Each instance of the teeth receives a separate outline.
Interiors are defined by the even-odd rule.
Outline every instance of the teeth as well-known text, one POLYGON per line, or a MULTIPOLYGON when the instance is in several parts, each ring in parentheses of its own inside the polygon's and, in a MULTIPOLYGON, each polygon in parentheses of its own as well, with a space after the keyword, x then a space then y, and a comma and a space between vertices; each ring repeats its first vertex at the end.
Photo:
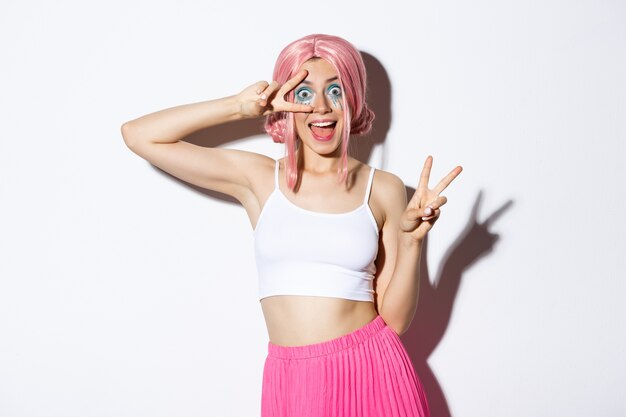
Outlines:
POLYGON ((324 127, 329 126, 334 124, 336 122, 314 122, 310 124, 317 127, 324 127))

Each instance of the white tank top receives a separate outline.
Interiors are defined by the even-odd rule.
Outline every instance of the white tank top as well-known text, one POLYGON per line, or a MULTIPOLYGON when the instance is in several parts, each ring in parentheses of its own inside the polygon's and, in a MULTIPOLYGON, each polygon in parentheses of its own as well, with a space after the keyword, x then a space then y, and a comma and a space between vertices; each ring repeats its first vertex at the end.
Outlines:
POLYGON ((343 213, 322 213, 301 208, 292 202, 280 191, 278 179, 279 165, 276 160, 275 185, 260 214, 254 233, 256 262, 258 270, 259 299, 274 295, 302 295, 332 297, 354 300, 374 302, 373 280, 376 269, 374 262, 377 256, 379 233, 377 224, 368 204, 375 168, 371 168, 363 203, 354 210, 343 213))

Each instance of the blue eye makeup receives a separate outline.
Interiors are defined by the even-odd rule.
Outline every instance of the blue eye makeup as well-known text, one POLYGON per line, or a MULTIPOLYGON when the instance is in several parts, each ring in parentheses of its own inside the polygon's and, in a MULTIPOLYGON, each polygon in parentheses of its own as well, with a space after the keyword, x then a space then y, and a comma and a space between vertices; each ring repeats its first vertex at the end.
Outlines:
POLYGON ((342 91, 341 87, 337 84, 336 83, 331 85, 327 88, 327 94, 331 100, 334 106, 338 108, 342 108, 342 91))
POLYGON ((342 93, 341 87, 337 84, 332 84, 332 85, 328 87, 327 92, 328 95, 337 97, 341 97, 342 93))
POLYGON ((295 95, 295 99, 297 103, 306 104, 310 104, 313 99, 314 95, 314 94, 310 88, 306 87, 301 87, 296 91, 295 95))
MULTIPOLYGON (((311 105, 314 99, 316 94, 310 87, 306 86, 302 86, 296 89, 294 99, 295 97, 295 102, 300 104, 311 105)), ((330 100, 335 108, 343 109, 342 102, 342 90, 339 84, 335 83, 329 86, 326 90, 326 95, 330 100)))

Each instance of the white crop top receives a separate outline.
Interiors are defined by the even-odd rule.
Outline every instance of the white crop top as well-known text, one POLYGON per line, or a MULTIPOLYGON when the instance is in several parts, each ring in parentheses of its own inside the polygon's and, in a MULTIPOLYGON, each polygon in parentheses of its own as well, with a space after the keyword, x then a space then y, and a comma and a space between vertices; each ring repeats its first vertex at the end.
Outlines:
POLYGON ((343 213, 322 213, 301 208, 292 202, 280 191, 278 179, 279 165, 277 160, 275 172, 275 188, 268 198, 260 214, 254 233, 256 262, 258 270, 259 299, 274 295, 302 295, 332 297, 362 301, 374 302, 373 280, 376 269, 374 262, 377 256, 379 234, 377 224, 368 204, 375 168, 371 168, 363 203, 354 210, 343 213))

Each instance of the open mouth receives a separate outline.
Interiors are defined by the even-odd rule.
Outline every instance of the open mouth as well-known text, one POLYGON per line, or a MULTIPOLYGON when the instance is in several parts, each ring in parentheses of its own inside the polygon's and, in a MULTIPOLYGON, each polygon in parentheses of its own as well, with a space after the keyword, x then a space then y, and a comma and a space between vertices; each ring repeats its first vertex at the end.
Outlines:
POLYGON ((309 124, 309 127, 311 130, 315 139, 322 141, 326 141, 331 140, 334 134, 337 121, 316 121, 309 124))

